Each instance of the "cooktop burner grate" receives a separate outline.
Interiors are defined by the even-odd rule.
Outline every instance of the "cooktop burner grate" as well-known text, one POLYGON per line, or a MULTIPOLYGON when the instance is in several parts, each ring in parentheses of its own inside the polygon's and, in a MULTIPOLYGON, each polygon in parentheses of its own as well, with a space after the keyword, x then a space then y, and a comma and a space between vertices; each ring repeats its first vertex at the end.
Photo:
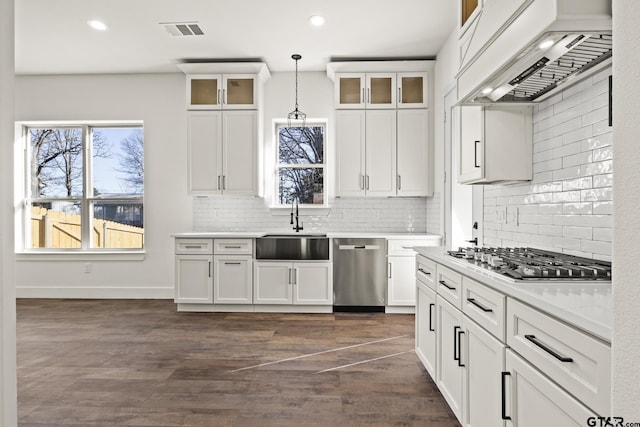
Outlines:
POLYGON ((471 247, 467 248, 461 248, 457 251, 448 251, 449 255, 462 259, 484 268, 518 280, 553 280, 572 281, 611 280, 611 263, 609 262, 527 247, 521 248, 482 248, 471 247))

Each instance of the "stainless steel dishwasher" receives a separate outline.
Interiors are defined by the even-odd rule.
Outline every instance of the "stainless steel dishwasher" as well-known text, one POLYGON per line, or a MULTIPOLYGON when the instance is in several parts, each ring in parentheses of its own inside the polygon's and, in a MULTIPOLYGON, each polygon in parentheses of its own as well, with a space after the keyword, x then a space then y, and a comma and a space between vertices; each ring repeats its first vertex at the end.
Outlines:
POLYGON ((340 238, 333 238, 333 276, 334 298, 334 311, 384 311, 387 289, 386 239, 340 238))

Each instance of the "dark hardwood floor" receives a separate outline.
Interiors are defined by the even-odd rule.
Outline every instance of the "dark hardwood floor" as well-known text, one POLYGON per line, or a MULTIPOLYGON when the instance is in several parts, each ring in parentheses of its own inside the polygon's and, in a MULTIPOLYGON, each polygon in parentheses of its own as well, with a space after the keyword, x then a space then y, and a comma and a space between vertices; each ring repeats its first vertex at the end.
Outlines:
POLYGON ((343 313, 325 314, 177 313, 174 302, 165 300, 82 300, 22 299, 17 302, 18 409, 20 426, 404 426, 460 426, 414 353, 414 315, 356 314, 343 313))

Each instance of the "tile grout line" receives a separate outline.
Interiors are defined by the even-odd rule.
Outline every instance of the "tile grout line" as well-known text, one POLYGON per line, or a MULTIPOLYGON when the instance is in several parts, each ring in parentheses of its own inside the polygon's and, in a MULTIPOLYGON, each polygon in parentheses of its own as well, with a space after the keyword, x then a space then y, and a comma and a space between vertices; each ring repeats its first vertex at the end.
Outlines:
POLYGON ((230 371, 232 373, 271 365, 285 362, 314 356, 349 349, 367 345, 379 343, 406 337, 410 335, 406 334, 408 335, 404 335, 393 337, 357 344, 323 351, 309 354, 302 355, 284 359, 279 360, 246 367, 237 369, 230 371))

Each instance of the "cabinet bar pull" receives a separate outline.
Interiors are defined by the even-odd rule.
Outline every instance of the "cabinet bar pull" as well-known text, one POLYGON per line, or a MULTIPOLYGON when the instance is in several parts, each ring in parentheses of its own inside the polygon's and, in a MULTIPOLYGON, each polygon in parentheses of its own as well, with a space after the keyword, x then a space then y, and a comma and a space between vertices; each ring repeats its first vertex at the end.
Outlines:
POLYGON ((391 279, 392 277, 392 265, 389 261, 388 266, 389 270, 388 274, 388 278, 391 279))
POLYGON ((288 268, 288 284, 291 285, 292 283, 291 275, 292 269, 290 268, 288 268))
POLYGON ((506 377, 511 375, 510 372, 501 372, 501 416, 502 420, 511 420, 511 417, 506 415, 506 386, 505 381, 506 377))
POLYGON ((429 306, 429 331, 435 331, 435 328, 433 328, 432 321, 433 314, 432 311, 435 305, 436 304, 430 303, 429 306))
POLYGON ((422 273, 430 276, 431 274, 432 273, 428 272, 421 268, 418 268, 418 271, 422 272, 422 273))
POLYGON ((480 309, 485 312, 493 312, 493 310, 484 306, 476 301, 475 299, 471 298, 467 298, 467 301, 480 309))
POLYGON ((371 102, 371 89, 369 89, 371 88, 367 89, 367 103, 370 104, 371 102))
POLYGON ((462 345, 461 336, 465 333, 462 329, 460 330, 459 330, 457 334, 458 348, 458 365, 459 367, 463 367, 465 366, 462 362, 462 356, 461 343, 462 345))
POLYGON ((224 105, 225 104, 227 104, 226 91, 226 89, 222 89, 222 93, 223 94, 222 96, 224 105))
POLYGON ((208 277, 211 277, 212 275, 212 262, 210 261, 209 260, 208 277))
POLYGON ((398 89, 398 103, 402 103, 402 89, 400 86, 398 89))
POLYGON ((226 176, 222 175, 222 189, 225 190, 226 190, 226 176))
POLYGON ((220 99, 220 95, 221 91, 219 88, 217 91, 217 101, 216 101, 218 105, 221 103, 220 99))
POLYGON ((401 175, 397 175, 397 179, 398 183, 397 188, 399 190, 401 190, 401 175))
POLYGON ((366 89, 362 88, 362 103, 366 103, 365 94, 365 90, 366 89))
POLYGON ((366 175, 366 180, 365 178, 366 184, 366 190, 369 190, 369 175, 366 175))
POLYGON ((228 265, 241 265, 241 262, 226 262, 223 264, 228 265))
POLYGON ((439 283, 444 286, 448 289, 450 290, 454 290, 455 292, 456 288, 454 287, 452 287, 447 284, 444 280, 440 280, 439 283))
POLYGON ((453 342, 453 359, 459 363, 459 355, 457 343, 458 343, 458 331, 460 328, 459 326, 455 326, 453 329, 453 337, 454 335, 453 342))
POLYGON ((234 246, 225 245, 224 248, 227 249, 239 249, 242 247, 238 245, 234 246))
POLYGON ((477 139, 474 143, 474 167, 478 168, 481 166, 479 165, 478 164, 478 159, 477 152, 478 144, 481 142, 478 140, 477 139))
POLYGON ((525 335, 524 337, 531 342, 557 359, 562 362, 573 362, 573 358, 563 356, 553 349, 547 345, 543 343, 533 335, 525 335))
POLYGON ((361 174, 360 177, 360 189, 363 190, 365 189, 364 179, 364 175, 361 174))
POLYGON ((201 245, 185 245, 185 248, 188 249, 202 249, 203 246, 201 245))

